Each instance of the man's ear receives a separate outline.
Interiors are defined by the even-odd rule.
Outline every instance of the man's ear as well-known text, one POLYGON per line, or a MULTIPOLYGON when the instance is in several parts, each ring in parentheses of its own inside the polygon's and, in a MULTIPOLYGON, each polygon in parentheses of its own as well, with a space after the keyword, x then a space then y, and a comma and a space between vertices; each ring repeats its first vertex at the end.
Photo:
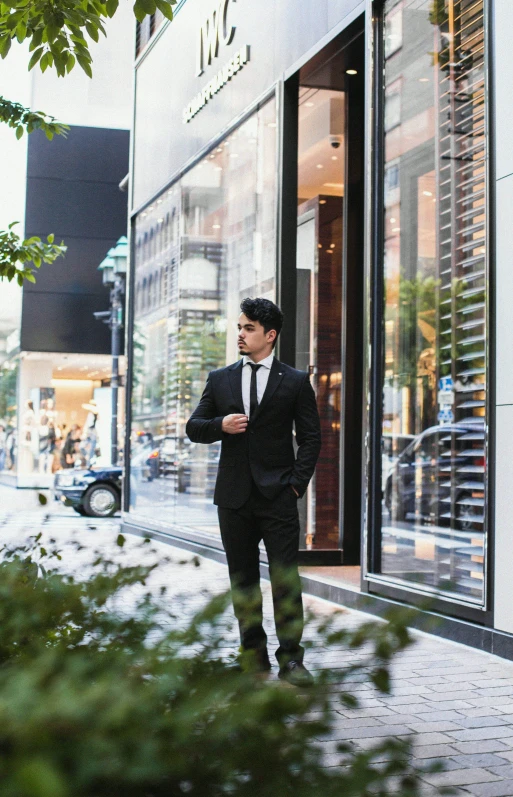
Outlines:
POLYGON ((267 337, 268 342, 274 342, 277 336, 276 330, 273 329, 269 331, 267 337))

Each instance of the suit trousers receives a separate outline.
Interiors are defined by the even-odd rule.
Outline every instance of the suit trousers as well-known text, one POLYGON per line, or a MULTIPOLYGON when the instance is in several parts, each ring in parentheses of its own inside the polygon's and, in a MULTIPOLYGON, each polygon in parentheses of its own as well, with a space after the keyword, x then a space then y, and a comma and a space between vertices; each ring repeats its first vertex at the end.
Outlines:
POLYGON ((267 552, 273 600, 275 623, 279 646, 275 656, 281 666, 290 660, 302 661, 304 650, 300 644, 304 625, 301 585, 298 568, 299 526, 297 499, 291 486, 287 485, 273 500, 265 498, 254 485, 249 499, 240 509, 218 508, 218 512, 222 541, 227 557, 234 610, 239 625, 242 650, 254 650, 259 660, 265 664, 268 659, 266 634, 263 628, 262 597, 260 588, 259 543, 263 540, 267 552))

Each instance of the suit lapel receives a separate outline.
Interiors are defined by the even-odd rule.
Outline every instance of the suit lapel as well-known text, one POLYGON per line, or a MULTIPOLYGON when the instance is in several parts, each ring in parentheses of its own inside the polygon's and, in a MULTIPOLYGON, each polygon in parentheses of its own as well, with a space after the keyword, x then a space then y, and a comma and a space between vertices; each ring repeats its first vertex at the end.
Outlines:
POLYGON ((231 388, 235 401, 240 413, 244 414, 244 406, 242 392, 242 360, 240 360, 229 367, 229 380, 231 388))
POLYGON ((274 358, 269 375, 265 391, 261 401, 259 404, 253 419, 256 419, 261 411, 269 402, 281 381, 283 377, 283 368, 280 362, 275 358, 274 358))

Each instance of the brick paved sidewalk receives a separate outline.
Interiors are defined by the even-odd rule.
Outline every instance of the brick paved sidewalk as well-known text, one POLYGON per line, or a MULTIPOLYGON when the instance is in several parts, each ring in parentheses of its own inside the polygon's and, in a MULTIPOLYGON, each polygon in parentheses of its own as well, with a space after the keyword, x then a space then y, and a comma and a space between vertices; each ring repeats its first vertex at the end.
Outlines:
MULTIPOLYGON (((323 740, 328 766, 338 763, 335 747, 338 740, 349 740, 358 748, 366 749, 384 737, 413 735, 416 759, 443 758, 447 769, 445 773, 425 777, 427 794, 435 784, 461 786, 460 793, 484 797, 513 797, 513 663, 463 646, 416 632, 417 643, 396 658, 393 667, 393 694, 389 697, 380 696, 364 681, 353 684, 362 705, 359 709, 349 710, 339 705, 334 687, 333 704, 338 716, 331 737, 323 740)), ((19 540, 40 530, 62 543, 66 565, 75 572, 87 565, 96 549, 109 556, 118 556, 128 563, 148 560, 155 556, 162 561, 170 557, 175 561, 163 562, 152 579, 151 588, 157 590, 166 585, 168 604, 186 612, 198 609, 206 599, 206 590, 215 593, 228 588, 226 566, 207 559, 201 559, 199 567, 178 562, 191 559, 191 555, 161 543, 153 543, 155 554, 142 550, 140 540, 131 537, 121 552, 115 543, 120 520, 98 521, 82 518, 62 506, 38 507, 34 494, 0 487, 0 534, 4 541, 19 540), (79 552, 71 550, 67 543, 73 537, 85 547, 79 552)), ((314 647, 307 654, 307 664, 313 670, 342 668, 351 655, 344 651, 314 647)), ((264 585, 265 617, 271 651, 277 646, 273 630, 270 589, 264 585)), ((330 614, 337 606, 307 595, 305 605, 318 615, 330 614)), ((361 613, 344 609, 341 622, 353 627, 370 618, 361 613)), ((226 653, 235 652, 238 642, 235 627, 227 631, 226 653)))

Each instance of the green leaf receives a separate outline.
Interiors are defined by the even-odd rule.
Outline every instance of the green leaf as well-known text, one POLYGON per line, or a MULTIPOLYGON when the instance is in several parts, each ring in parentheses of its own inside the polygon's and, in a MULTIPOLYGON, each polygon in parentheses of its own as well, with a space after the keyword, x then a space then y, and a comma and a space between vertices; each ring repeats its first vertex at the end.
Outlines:
POLYGON ((167 19, 172 20, 173 18, 173 12, 172 8, 171 3, 167 2, 167 0, 155 0, 157 7, 161 12, 167 19))
POLYGON ((16 138, 19 140, 23 136, 24 130, 23 126, 19 125, 16 129, 16 138))
POLYGON ((116 543, 119 547, 123 547, 126 541, 126 539, 123 534, 118 534, 116 541, 116 543))
POLYGON ((77 52, 76 57, 79 64, 83 71, 92 79, 92 72, 91 67, 89 62, 83 54, 77 52))
POLYGON ((36 50, 35 50, 29 62, 28 69, 29 71, 34 67, 41 57, 43 53, 44 49, 43 47, 40 47, 36 50))
POLYGON ((109 17, 113 16, 117 9, 119 4, 119 0, 107 0, 106 5, 106 10, 109 17))
POLYGON ((98 30, 91 22, 86 22, 86 29, 90 37, 97 43, 99 39, 98 30))
POLYGON ((155 13, 156 8, 156 4, 155 0, 136 0, 137 4, 143 8, 147 14, 151 14, 155 13))
POLYGON ((59 28, 57 24, 53 21, 46 26, 46 30, 47 38, 48 42, 53 42, 59 34, 59 28))
POLYGON ((48 503, 48 499, 47 498, 44 494, 40 493, 39 492, 38 497, 39 502, 41 505, 45 505, 48 503))
POLYGON ((4 42, 0 51, 0 54, 3 60, 7 55, 11 47, 11 39, 7 38, 4 42))
POLYGON ((68 55, 66 67, 68 73, 72 70, 76 62, 75 56, 71 53, 68 54, 68 55))
POLYGON ((36 279, 32 271, 23 271, 23 276, 25 280, 29 282, 34 283, 36 282, 36 279))
POLYGON ((19 43, 23 42, 25 40, 27 33, 27 29, 26 24, 22 21, 20 21, 17 26, 16 29, 16 37, 19 43))
POLYGON ((54 234, 52 233, 47 236, 47 241, 51 244, 53 244, 54 240, 54 234))

